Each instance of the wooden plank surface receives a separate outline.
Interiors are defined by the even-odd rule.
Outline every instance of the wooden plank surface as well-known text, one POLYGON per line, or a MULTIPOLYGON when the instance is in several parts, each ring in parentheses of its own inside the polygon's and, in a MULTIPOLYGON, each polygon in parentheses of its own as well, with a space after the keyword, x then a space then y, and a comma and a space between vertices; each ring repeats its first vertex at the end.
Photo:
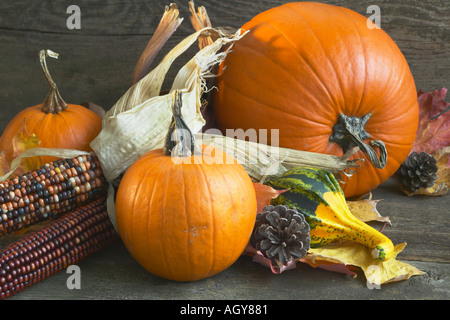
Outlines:
MULTIPOLYGON (((407 197, 397 190, 396 181, 392 179, 374 191, 374 199, 383 199, 379 204, 379 212, 390 217, 393 224, 384 231, 395 243, 408 242, 407 246, 398 259, 407 261, 424 271, 426 275, 383 286, 381 290, 369 290, 362 275, 356 279, 302 265, 295 270, 278 275, 272 275, 268 270, 242 256, 231 268, 212 278, 193 283, 179 284, 157 278, 147 273, 129 256, 120 241, 81 263, 82 290, 68 290, 66 286, 67 274, 62 272, 14 297, 13 299, 259 299, 450 299, 449 267, 450 257, 449 224, 449 197, 407 197)), ((92 101, 108 109, 128 89, 134 65, 156 27, 168 2, 155 0, 123 1, 116 0, 72 1, 81 8, 81 30, 69 30, 66 26, 68 2, 59 0, 20 0, 0 2, 0 133, 14 115, 25 107, 41 103, 48 91, 38 60, 39 49, 51 49, 60 54, 60 61, 49 61, 49 68, 66 101, 74 103, 92 101)), ((397 43, 407 59, 418 88, 427 91, 450 86, 450 8, 448 0, 383 0, 375 2, 381 8, 381 26, 397 43)), ((203 0, 195 3, 206 7, 214 26, 239 27, 259 12, 290 1, 273 1, 203 0)), ((163 49, 156 61, 160 60, 167 51, 193 31, 189 21, 188 5, 186 1, 178 3, 184 21, 163 49)), ((321 2, 344 6, 367 16, 366 10, 373 0, 329 0, 321 2)), ((196 50, 196 46, 176 61, 169 73, 170 79, 196 50)))
POLYGON ((248 256, 243 256, 227 270, 213 277, 190 283, 179 283, 162 279, 147 273, 129 254, 119 240, 106 249, 87 258, 79 264, 81 275, 81 289, 68 290, 66 283, 70 275, 63 271, 15 296, 11 300, 40 299, 78 299, 99 300, 108 299, 197 300, 214 299, 239 300, 243 299, 262 300, 356 299, 373 299, 388 300, 419 299, 450 300, 450 250, 448 216, 449 197, 428 198, 418 197, 410 198, 398 191, 395 179, 391 179, 373 192, 373 199, 380 200, 378 209, 382 215, 390 217, 393 226, 387 226, 383 232, 396 244, 406 242, 408 243, 403 252, 398 256, 398 260, 409 263, 425 273, 421 276, 416 276, 404 281, 382 285, 380 289, 370 289, 363 274, 359 271, 357 278, 345 275, 313 268, 301 263, 297 263, 297 268, 278 275, 272 274, 269 269, 253 261, 248 256))

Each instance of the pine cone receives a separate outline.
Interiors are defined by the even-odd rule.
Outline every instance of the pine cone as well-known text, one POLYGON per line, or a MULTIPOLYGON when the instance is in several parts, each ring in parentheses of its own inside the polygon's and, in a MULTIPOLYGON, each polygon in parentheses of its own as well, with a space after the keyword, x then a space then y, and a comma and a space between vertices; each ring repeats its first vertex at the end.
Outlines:
POLYGON ((414 192, 421 188, 427 188, 433 186, 437 178, 437 170, 438 172, 437 160, 431 155, 425 152, 418 153, 416 152, 412 152, 399 168, 398 172, 400 180, 406 190, 414 192))
POLYGON ((292 258, 297 259, 301 258, 305 256, 310 247, 310 228, 303 215, 294 208, 290 209, 288 206, 278 205, 277 206, 269 205, 264 208, 262 213, 258 213, 253 233, 251 239, 251 244, 273 263, 279 265, 286 265, 292 258))

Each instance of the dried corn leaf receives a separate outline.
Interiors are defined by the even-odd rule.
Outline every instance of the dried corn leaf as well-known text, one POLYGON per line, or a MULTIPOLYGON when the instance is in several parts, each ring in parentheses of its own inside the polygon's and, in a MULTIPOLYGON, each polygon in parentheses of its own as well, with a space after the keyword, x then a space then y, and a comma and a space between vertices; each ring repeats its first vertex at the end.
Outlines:
POLYGON ((139 59, 135 67, 132 78, 132 84, 136 83, 144 77, 159 51, 179 26, 184 19, 179 17, 179 12, 177 4, 172 3, 168 8, 167 6, 158 26, 139 59))
POLYGON ((218 52, 224 45, 233 43, 241 37, 240 31, 233 35, 225 34, 213 28, 204 28, 186 38, 170 51, 158 66, 129 89, 106 114, 103 119, 103 126, 102 130, 95 140, 91 143, 91 147, 97 155, 102 164, 105 176, 110 182, 119 177, 136 159, 147 151, 162 147, 172 118, 171 108, 172 102, 172 94, 159 95, 163 81, 169 68, 175 59, 184 52, 202 35, 209 35, 215 42, 201 50, 186 64, 180 69, 173 82, 171 92, 177 89, 182 92, 183 106, 182 112, 185 120, 194 132, 199 132, 205 123, 201 113, 201 95, 204 89, 204 77, 209 76, 210 69, 221 62, 228 52, 218 52))
POLYGON ((38 147, 34 147, 26 150, 22 152, 11 162, 11 166, 9 172, 0 177, 0 182, 7 180, 10 176, 14 174, 15 170, 20 167, 21 161, 28 158, 44 156, 50 156, 60 158, 72 158, 76 157, 80 155, 85 155, 92 154, 89 152, 71 149, 47 148, 38 147))
POLYGON ((360 159, 349 160, 349 157, 359 149, 355 148, 348 153, 341 157, 330 155, 277 147, 225 136, 219 134, 203 133, 196 133, 196 139, 199 144, 214 146, 222 150, 236 159, 246 170, 249 175, 256 181, 263 183, 269 178, 273 176, 277 176, 293 168, 300 167, 314 167, 323 169, 332 172, 339 180, 343 180, 343 175, 350 176, 359 165, 360 159))
MULTIPOLYGON (((208 15, 205 7, 203 6, 198 7, 197 11, 195 11, 195 6, 194 1, 189 1, 189 9, 191 13, 190 19, 192 24, 195 31, 198 31, 206 27, 212 27, 212 25, 208 15)), ((213 43, 213 40, 208 36, 201 36, 198 40, 199 44, 199 48, 202 49, 207 46, 213 43)))
POLYGON ((450 104, 445 101, 447 90, 445 87, 440 90, 435 90, 432 92, 425 92, 419 91, 418 95, 419 113, 419 122, 417 134, 411 152, 419 152, 424 151, 430 154, 432 154, 438 149, 446 147, 450 145, 450 104))
POLYGON ((360 220, 364 222, 376 221, 388 223, 390 226, 391 224, 389 217, 383 217, 378 211, 376 207, 379 200, 365 199, 360 200, 352 201, 346 201, 351 213, 360 220))

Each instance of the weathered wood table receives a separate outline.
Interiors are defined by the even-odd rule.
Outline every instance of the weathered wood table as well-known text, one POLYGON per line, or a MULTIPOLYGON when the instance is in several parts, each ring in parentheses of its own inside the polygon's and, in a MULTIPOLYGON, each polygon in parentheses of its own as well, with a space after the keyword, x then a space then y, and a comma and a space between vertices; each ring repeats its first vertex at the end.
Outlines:
MULTIPOLYGON (((81 277, 81 289, 68 289, 66 283, 69 275, 63 271, 15 296, 12 300, 39 299, 195 299, 274 299, 285 300, 308 299, 450 299, 450 233, 449 216, 450 196, 438 197, 408 197, 399 191, 395 179, 391 179, 373 191, 373 198, 382 200, 377 207, 382 215, 390 217, 393 226, 386 226, 384 233, 396 243, 407 242, 406 248, 398 257, 426 273, 408 280, 384 285, 379 289, 368 289, 363 273, 359 272, 357 278, 313 268, 299 263, 296 269, 276 275, 244 255, 231 267, 219 275, 193 283, 176 283, 152 276, 136 263, 119 241, 80 263, 81 277)), ((1 1, 0 9, 0 133, 19 110, 42 102, 48 90, 38 62, 38 52, 42 49, 51 49, 60 54, 60 62, 52 62, 51 71, 66 101, 77 103, 90 101, 107 108, 111 107, 129 86, 134 65, 156 27, 167 3, 163 1, 77 1, 81 14, 81 29, 67 29, 67 1, 42 1, 20 0, 11 2, 1 1)), ((427 91, 449 87, 450 59, 450 9, 448 0, 404 0, 388 1, 377 1, 381 11, 381 26, 396 41, 408 60, 418 88, 427 91)), ((206 6, 213 25, 239 27, 257 13, 288 1, 225 1, 203 0, 195 3, 206 6)), ((193 31, 189 21, 188 7, 186 2, 178 3, 184 21, 160 53, 158 60, 174 45, 193 31)), ((345 6, 367 16, 367 7, 374 3, 366 0, 330 1, 323 2, 345 6)), ((186 61, 182 57, 174 63, 171 73, 176 72, 186 61)))

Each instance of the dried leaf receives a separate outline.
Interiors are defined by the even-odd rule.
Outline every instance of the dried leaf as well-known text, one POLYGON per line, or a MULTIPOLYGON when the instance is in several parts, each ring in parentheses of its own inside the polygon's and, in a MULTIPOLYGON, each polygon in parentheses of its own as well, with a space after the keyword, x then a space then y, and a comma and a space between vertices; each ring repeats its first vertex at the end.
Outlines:
MULTIPOLYGON (((1 175, 7 174, 13 167, 13 160, 19 156, 24 151, 38 146, 40 142, 37 136, 33 133, 29 133, 26 128, 26 124, 25 121, 23 127, 19 129, 6 150, 2 150, 0 154, 0 161, 1 175)), ((37 156, 23 159, 14 169, 11 174, 20 175, 28 171, 36 169, 42 165, 42 159, 37 156)))
POLYGON ((449 108, 450 104, 444 101, 447 91, 446 87, 442 89, 424 93, 419 91, 418 101, 419 105, 419 125, 416 139, 412 148, 411 152, 415 151, 419 153, 422 151, 432 154, 438 149, 446 147, 450 145, 450 115, 449 108))
POLYGON ((360 220, 364 222, 375 221, 389 223, 387 224, 391 225, 390 217, 385 217, 381 216, 376 207, 377 203, 381 200, 361 199, 363 200, 350 201, 346 201, 351 213, 360 220))
POLYGON ((273 264, 271 260, 266 258, 261 252, 252 247, 250 243, 249 243, 243 254, 252 257, 253 261, 254 262, 258 263, 268 268, 275 274, 281 274, 282 272, 296 268, 296 262, 293 258, 289 261, 288 261, 286 265, 279 265, 273 264))
POLYGON ((343 241, 329 244, 323 247, 310 249, 308 255, 300 260, 314 267, 319 267, 323 265, 328 266, 331 264, 339 264, 346 267, 352 266, 357 267, 362 269, 366 277, 368 284, 373 285, 381 285, 391 282, 404 280, 408 279, 412 276, 425 274, 413 266, 403 262, 399 261, 395 258, 405 248, 406 242, 395 246, 395 252, 393 257, 386 261, 381 262, 374 260, 369 250, 360 244, 350 241, 343 241))
POLYGON ((269 186, 259 183, 255 183, 253 184, 255 189, 257 202, 257 212, 262 212, 265 206, 269 205, 271 200, 274 199, 287 190, 276 190, 269 186))

